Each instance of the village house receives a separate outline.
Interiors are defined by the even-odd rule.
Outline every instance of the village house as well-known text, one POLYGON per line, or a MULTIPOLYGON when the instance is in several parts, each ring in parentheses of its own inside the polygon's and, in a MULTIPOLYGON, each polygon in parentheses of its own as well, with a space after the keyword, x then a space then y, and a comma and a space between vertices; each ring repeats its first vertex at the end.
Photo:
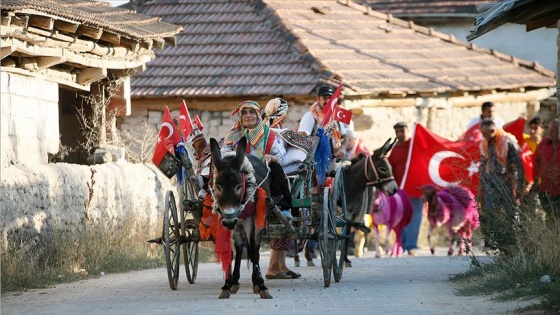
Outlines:
MULTIPOLYGON (((550 39, 546 42, 540 38, 537 46, 552 44, 557 48, 556 61, 557 69, 560 70, 560 3, 554 0, 536 1, 521 1, 509 0, 502 3, 496 3, 483 13, 478 16, 476 26, 473 32, 468 38, 470 40, 475 40, 480 36, 489 32, 497 33, 493 30, 502 28, 504 24, 509 23, 525 24, 527 32, 530 32, 529 36, 535 35, 535 32, 543 28, 557 29, 555 38, 550 39)), ((560 103, 556 103, 556 116, 560 116, 560 103)), ((560 95, 559 84, 556 91, 556 100, 560 95)), ((560 82, 557 78, 557 84, 560 82)))
POLYGON ((68 0, 10 0, 1 2, 1 138, 0 205, 3 263, 13 258, 15 251, 33 259, 47 248, 54 251, 75 250, 79 241, 64 244, 55 240, 75 239, 76 235, 92 237, 87 231, 93 231, 99 235, 113 235, 119 231, 128 237, 154 230, 160 222, 158 214, 163 211, 162 191, 172 188, 170 181, 152 165, 136 165, 125 162, 121 154, 108 152, 108 163, 97 165, 49 163, 49 157, 58 153, 62 145, 77 148, 83 139, 76 109, 84 108, 84 120, 95 134, 95 147, 110 143, 115 132, 116 118, 107 114, 112 111, 124 116, 130 112, 130 90, 129 77, 143 71, 147 63, 155 57, 154 50, 175 44, 175 36, 182 27, 159 21, 158 17, 140 15, 131 10, 111 7, 108 3, 68 0), (96 97, 99 111, 95 117, 92 103, 83 103, 83 98, 96 97), (107 95, 110 86, 117 87, 109 104, 107 95), (66 245, 73 248, 58 248, 66 245))
MULTIPOLYGON (((113 8, 107 3, 88 1, 74 1, 54 0, 43 2, 27 0, 2 1, 1 40, 1 97, 2 112, 1 119, 1 158, 2 168, 16 164, 46 164, 49 154, 56 154, 62 145, 74 148, 84 141, 75 111, 82 105, 83 98, 92 96, 103 101, 109 82, 122 82, 110 106, 100 108, 106 114, 112 110, 123 116, 130 112, 130 84, 129 77, 144 70, 147 63, 154 58, 154 50, 175 42, 175 35, 182 29, 178 26, 162 22, 156 17, 138 15, 133 11, 122 8, 113 8)), ((103 121, 107 115, 99 115, 102 119, 95 128, 101 135, 98 145, 110 138, 112 121, 103 121)), ((91 108, 85 108, 85 117, 91 116, 91 108)))
MULTIPOLYGON (((164 48, 142 74, 131 80, 132 114, 120 121, 121 132, 130 132, 145 122, 155 130, 161 122, 163 107, 168 106, 176 118, 181 102, 185 100, 192 115, 201 115, 205 134, 212 137, 223 137, 232 125, 231 112, 241 100, 253 99, 264 105, 271 98, 281 96, 289 102, 287 125, 292 127, 314 101, 316 88, 319 84, 344 85, 341 105, 352 111, 356 130, 369 147, 375 148, 394 135, 392 127, 396 121, 420 122, 438 134, 453 139, 464 132, 469 120, 480 113, 480 105, 486 101, 496 102, 499 116, 509 122, 521 115, 534 116, 539 109, 540 101, 554 94, 555 73, 535 62, 527 61, 493 50, 485 49, 427 27, 417 25, 348 1, 305 1, 243 0, 221 1, 150 1, 134 0, 125 5, 144 14, 161 16, 164 21, 184 26, 184 32, 178 35, 177 46, 164 48)), ((137 129, 139 135, 146 129, 137 129)))
MULTIPOLYGON (((474 29, 474 23, 479 10, 490 7, 497 0, 450 0, 446 1, 436 0, 359 0, 358 3, 369 6, 374 10, 388 14, 398 18, 413 22, 418 25, 429 27, 441 32, 453 35, 457 38, 464 41, 474 29)), ((523 59, 537 62, 551 70, 555 70, 557 58, 555 40, 557 36, 557 28, 542 28, 534 30, 531 34, 526 33, 525 26, 513 23, 507 23, 495 31, 472 40, 477 46, 496 50, 523 59)))

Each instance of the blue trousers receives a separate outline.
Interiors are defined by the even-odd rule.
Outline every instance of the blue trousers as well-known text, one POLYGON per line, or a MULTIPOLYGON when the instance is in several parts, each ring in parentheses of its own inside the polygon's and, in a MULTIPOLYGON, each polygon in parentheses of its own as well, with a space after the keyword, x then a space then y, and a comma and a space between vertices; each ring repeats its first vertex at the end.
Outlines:
POLYGON ((421 225, 422 220, 423 202, 421 198, 410 198, 412 206, 413 212, 411 222, 403 229, 402 234, 403 248, 405 251, 418 249, 418 237, 421 225))

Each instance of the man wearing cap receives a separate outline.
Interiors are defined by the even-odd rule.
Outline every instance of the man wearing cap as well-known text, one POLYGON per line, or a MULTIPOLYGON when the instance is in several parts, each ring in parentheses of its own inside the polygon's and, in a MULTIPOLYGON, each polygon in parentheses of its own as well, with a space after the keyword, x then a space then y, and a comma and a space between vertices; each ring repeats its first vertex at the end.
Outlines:
MULTIPOLYGON (((401 186, 402 181, 406 169, 406 165, 408 158, 410 143, 411 140, 409 132, 408 125, 404 122, 398 122, 393 127, 395 131, 397 142, 392 150, 388 159, 393 171, 393 175, 397 185, 401 186)), ((411 222, 403 229, 402 234, 403 249, 408 252, 409 255, 414 256, 418 247, 418 236, 420 229, 422 218, 423 203, 421 198, 410 198, 413 210, 411 222)))
MULTIPOLYGON (((322 111, 324 107, 334 93, 334 89, 330 86, 326 85, 321 85, 317 91, 317 102, 310 106, 310 110, 306 113, 305 113, 300 122, 298 132, 307 136, 314 135, 317 129, 322 122, 324 115, 322 111)), ((340 135, 340 143, 334 143, 334 157, 341 158, 345 157, 346 153, 347 140, 346 137, 346 128, 344 124, 340 123, 334 123, 340 135)))

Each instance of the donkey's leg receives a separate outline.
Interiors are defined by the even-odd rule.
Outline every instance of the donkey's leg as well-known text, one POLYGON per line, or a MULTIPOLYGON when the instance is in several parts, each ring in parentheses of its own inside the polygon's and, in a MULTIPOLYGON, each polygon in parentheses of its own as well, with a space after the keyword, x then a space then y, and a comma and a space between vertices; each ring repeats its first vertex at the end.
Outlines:
MULTIPOLYGON (((266 299, 271 299, 272 297, 264 283, 259 263, 260 259, 260 234, 257 230, 255 226, 254 217, 250 217, 249 219, 244 222, 245 235, 247 236, 247 253, 248 257, 252 264, 252 274, 253 292, 259 294, 261 298, 266 299)), ((297 251, 297 247, 295 250, 297 251)))
POLYGON ((356 229, 355 232, 354 240, 355 250, 355 257, 359 258, 363 256, 363 250, 365 243, 365 233, 364 233, 358 229, 356 229))
POLYGON ((451 226, 451 221, 449 221, 448 224, 447 229, 448 247, 448 256, 452 256, 454 252, 453 245, 454 237, 454 233, 451 226))
POLYGON ((432 241, 432 237, 434 228, 435 227, 430 224, 428 234, 428 242, 431 254, 434 255, 435 253, 435 246, 432 241))
MULTIPOLYGON (((391 226, 387 225, 386 225, 385 244, 385 254, 390 254, 388 255, 393 256, 393 252, 391 251, 390 240, 390 235, 392 228, 391 226)), ((395 245, 397 244, 396 242, 395 245)))
POLYGON ((400 257, 402 256, 404 251, 402 241, 402 231, 403 227, 399 225, 395 228, 394 229, 396 237, 395 244, 393 247, 393 251, 390 255, 396 257, 400 257))
POLYGON ((235 261, 232 275, 230 278, 231 280, 230 285, 231 283, 230 291, 232 294, 236 294, 238 292, 239 288, 240 270, 243 251, 243 247, 244 243, 242 239, 235 238, 235 250, 236 252, 235 257, 235 261))
MULTIPOLYGON (((219 299, 225 299, 229 298, 231 294, 230 292, 231 284, 232 274, 230 273, 225 281, 224 285, 221 289, 220 296, 219 294, 219 299)), ((231 263, 230 265, 230 270, 231 268, 231 263)))
POLYGON ((377 224, 374 224, 375 231, 376 235, 376 253, 375 257, 378 258, 382 257, 381 256, 380 249, 380 235, 379 228, 377 224))

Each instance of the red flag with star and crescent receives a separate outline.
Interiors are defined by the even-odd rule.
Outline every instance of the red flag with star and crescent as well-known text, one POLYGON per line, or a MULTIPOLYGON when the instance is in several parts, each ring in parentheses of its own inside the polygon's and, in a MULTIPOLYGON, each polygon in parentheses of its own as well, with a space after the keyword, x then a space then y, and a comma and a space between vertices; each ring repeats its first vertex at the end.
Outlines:
POLYGON ((168 150, 173 153, 173 148, 175 144, 181 142, 181 135, 178 130, 174 122, 168 107, 165 107, 162 122, 152 160, 155 165, 158 166, 168 150))
POLYGON ((183 99, 183 101, 180 112, 179 123, 179 127, 182 133, 185 140, 186 141, 193 131, 193 124, 185 101, 183 99))
POLYGON ((341 122, 347 125, 351 124, 352 112, 350 111, 340 107, 341 106, 336 106, 334 112, 333 119, 337 121, 341 122))
POLYGON ((478 189, 479 176, 478 171, 480 163, 480 155, 479 142, 461 141, 451 141, 435 134, 420 124, 415 124, 414 132, 411 140, 409 158, 407 162, 407 168, 400 187, 408 193, 410 197, 420 197, 423 192, 417 188, 427 184, 432 184, 442 188, 453 184, 458 184, 469 188, 472 192, 476 193, 478 189))
POLYGON ((337 88, 333 94, 325 105, 322 111, 324 115, 323 122, 322 120, 321 126, 326 126, 331 121, 334 111, 337 106, 340 96, 342 88, 342 83, 340 83, 340 84, 337 88))
POLYGON ((520 157, 523 164, 524 172, 525 177, 528 183, 533 183, 533 162, 534 160, 533 155, 528 146, 524 141, 523 137, 526 119, 521 117, 515 120, 504 125, 503 128, 505 131, 513 135, 517 140, 520 150, 520 157))

